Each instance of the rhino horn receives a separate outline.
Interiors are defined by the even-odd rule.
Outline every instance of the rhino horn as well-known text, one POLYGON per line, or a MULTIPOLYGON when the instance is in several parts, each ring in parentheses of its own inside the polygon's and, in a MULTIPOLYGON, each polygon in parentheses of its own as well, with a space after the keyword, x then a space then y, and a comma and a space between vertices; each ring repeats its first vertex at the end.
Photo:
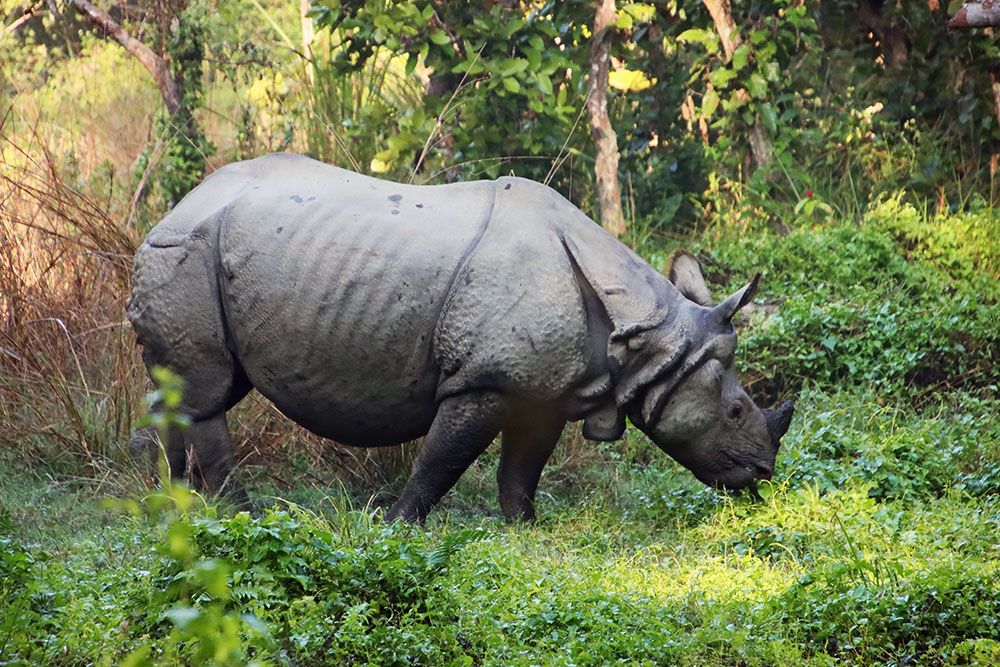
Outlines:
POLYGON ((767 430, 776 451, 780 445, 780 439, 788 430, 794 411, 794 400, 788 399, 781 406, 776 409, 767 409, 763 410, 767 430))
POLYGON ((738 311, 750 302, 754 297, 757 291, 761 274, 757 273, 751 281, 745 286, 728 297, 721 303, 713 308, 713 314, 717 322, 722 323, 728 323, 738 311))

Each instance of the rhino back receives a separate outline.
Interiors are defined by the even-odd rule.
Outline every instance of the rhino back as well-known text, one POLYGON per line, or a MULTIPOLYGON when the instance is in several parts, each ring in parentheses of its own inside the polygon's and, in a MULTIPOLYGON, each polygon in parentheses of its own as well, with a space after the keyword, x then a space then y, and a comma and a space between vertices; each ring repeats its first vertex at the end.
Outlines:
POLYGON ((439 397, 478 387, 497 388, 535 400, 563 400, 577 387, 606 372, 609 330, 605 330, 605 316, 615 328, 642 321, 666 306, 664 278, 552 188, 521 178, 502 178, 497 181, 493 210, 488 227, 456 280, 454 290, 443 311, 436 334, 435 350, 442 373, 439 397), (589 314, 578 270, 583 272, 602 302, 601 314, 589 314))
POLYGON ((300 157, 271 156, 248 163, 252 182, 226 211, 220 223, 219 244, 222 301, 234 350, 252 384, 288 415, 315 432, 351 444, 378 445, 411 439, 425 433, 433 417, 439 370, 432 356, 432 334, 454 278, 485 228, 493 203, 493 184, 484 182, 435 186, 409 186, 376 180, 300 157))

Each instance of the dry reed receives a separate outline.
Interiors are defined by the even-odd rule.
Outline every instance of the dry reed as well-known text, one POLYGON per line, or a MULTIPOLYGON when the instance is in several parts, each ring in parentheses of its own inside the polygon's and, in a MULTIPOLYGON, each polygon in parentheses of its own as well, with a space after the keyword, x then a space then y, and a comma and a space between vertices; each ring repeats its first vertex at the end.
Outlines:
MULTIPOLYGON (((143 232, 131 225, 133 204, 129 196, 103 202, 69 184, 38 132, 21 133, 16 141, 0 126, 0 457, 43 465, 51 470, 101 480, 118 477, 133 479, 142 469, 126 445, 142 404, 141 398, 149 388, 124 308, 130 287, 131 258, 143 232)), ((230 422, 237 448, 237 457, 253 474, 280 489, 303 485, 321 487, 343 482, 360 490, 381 488, 397 479, 409 466, 415 446, 368 449, 347 448, 317 437, 290 423, 255 393, 232 412, 230 422)))

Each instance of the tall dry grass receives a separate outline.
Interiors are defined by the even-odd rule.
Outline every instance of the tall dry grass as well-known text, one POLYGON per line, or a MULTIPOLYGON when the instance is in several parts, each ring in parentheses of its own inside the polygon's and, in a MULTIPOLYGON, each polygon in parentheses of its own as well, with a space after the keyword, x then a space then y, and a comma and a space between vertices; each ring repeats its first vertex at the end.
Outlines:
MULTIPOLYGON (((70 184, 38 132, 8 136, 0 123, 0 458, 29 463, 57 474, 82 476, 99 481, 148 478, 146 464, 128 448, 130 433, 143 409, 142 397, 150 389, 124 308, 130 288, 131 258, 145 231, 135 226, 134 198, 100 200, 70 184)), ((343 482, 360 490, 376 491, 394 483, 408 468, 416 446, 364 449, 342 447, 295 426, 259 395, 252 394, 229 417, 239 460, 252 477, 281 489, 296 486, 326 487, 343 482)))
POLYGON ((0 127, 0 444, 4 455, 49 464, 77 463, 76 469, 107 475, 109 463, 121 459, 121 447, 131 427, 141 378, 132 336, 122 314, 129 278, 130 261, 139 234, 118 222, 121 214, 68 185, 37 133, 32 132, 18 143, 0 127))

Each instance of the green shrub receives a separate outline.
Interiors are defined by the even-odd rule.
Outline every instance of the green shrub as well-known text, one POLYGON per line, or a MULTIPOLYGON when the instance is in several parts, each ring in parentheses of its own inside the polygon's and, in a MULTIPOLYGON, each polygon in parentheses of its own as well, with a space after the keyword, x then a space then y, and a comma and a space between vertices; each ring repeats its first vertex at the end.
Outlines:
POLYGON ((744 363, 752 378, 762 381, 755 390, 769 400, 809 383, 823 388, 870 386, 883 393, 925 394, 958 387, 978 388, 988 393, 994 386, 1000 335, 995 323, 1000 316, 1000 293, 994 276, 996 258, 1000 250, 999 218, 986 211, 929 219, 893 198, 873 207, 862 224, 839 222, 816 228, 801 227, 784 236, 765 229, 745 240, 734 235, 703 241, 715 247, 706 264, 709 277, 733 290, 755 271, 764 271, 763 298, 778 305, 776 316, 752 321, 741 341, 744 363))
POLYGON ((948 655, 965 641, 1000 640, 1000 577, 996 571, 970 571, 962 567, 944 567, 890 582, 874 580, 863 563, 834 566, 804 577, 773 603, 779 622, 786 623, 818 652, 822 651, 849 661, 866 662, 890 651, 897 659, 932 664, 934 656, 948 655))
POLYGON ((983 417, 1000 409, 997 401, 960 394, 931 409, 922 412, 908 406, 887 406, 855 392, 824 393, 813 389, 802 396, 798 408, 805 416, 795 420, 778 458, 778 477, 794 485, 813 485, 824 491, 842 488, 852 481, 867 483, 874 498, 937 497, 953 487, 975 495, 995 494, 1000 492, 996 470, 1000 454, 1000 426, 993 420, 983 417))

